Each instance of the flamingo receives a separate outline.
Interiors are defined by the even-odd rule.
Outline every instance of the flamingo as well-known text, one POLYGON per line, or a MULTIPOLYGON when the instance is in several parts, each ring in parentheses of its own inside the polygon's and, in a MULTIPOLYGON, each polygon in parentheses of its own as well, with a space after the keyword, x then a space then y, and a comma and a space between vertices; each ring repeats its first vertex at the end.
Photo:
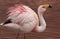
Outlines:
MULTIPOLYGON (((43 32, 46 28, 46 23, 43 16, 44 12, 48 9, 46 8, 51 8, 51 6, 49 4, 41 5, 38 7, 38 16, 35 11, 34 11, 29 7, 25 5, 21 5, 17 4, 18 5, 15 5, 11 7, 8 8, 8 13, 7 11, 8 16, 7 20, 3 23, 0 24, 3 25, 3 26, 11 29, 17 31, 24 33, 35 32, 43 32), (39 21, 40 23, 42 25, 39 25, 39 21)), ((25 39, 25 35, 24 38, 25 39)), ((18 39, 18 37, 16 38, 18 39)), ((19 36, 19 33, 18 34, 19 36)))

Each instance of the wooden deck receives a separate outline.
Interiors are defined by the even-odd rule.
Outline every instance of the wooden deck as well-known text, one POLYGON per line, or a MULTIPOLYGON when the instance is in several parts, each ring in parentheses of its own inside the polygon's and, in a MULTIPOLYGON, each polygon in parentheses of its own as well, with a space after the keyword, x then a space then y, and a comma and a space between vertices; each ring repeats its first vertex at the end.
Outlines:
MULTIPOLYGON (((51 6, 52 4, 52 9, 48 9, 45 13, 44 16, 46 20, 47 24, 47 28, 45 32, 39 33, 32 33, 26 34, 26 39, 60 39, 60 0, 0 0, 0 23, 4 21, 5 20, 7 16, 6 15, 7 8, 15 4, 19 3, 22 4, 20 3, 30 6, 36 13, 37 11, 38 6, 42 4, 47 4, 48 2, 51 6)), ((5 30, 0 28, 0 39, 16 39, 17 35, 18 32, 8 31, 10 30, 5 30)), ((20 34, 19 39, 23 39, 23 34, 20 34)))

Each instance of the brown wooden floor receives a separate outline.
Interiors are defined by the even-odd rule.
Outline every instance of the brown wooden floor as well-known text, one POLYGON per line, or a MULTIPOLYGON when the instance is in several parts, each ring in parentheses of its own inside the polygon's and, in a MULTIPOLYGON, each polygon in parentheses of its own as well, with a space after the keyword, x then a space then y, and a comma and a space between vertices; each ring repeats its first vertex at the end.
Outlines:
MULTIPOLYGON (((52 9, 48 9, 45 13, 44 16, 46 20, 47 24, 47 28, 45 32, 39 33, 32 33, 26 34, 26 39, 60 39, 60 0, 0 0, 0 23, 4 21, 5 20, 7 16, 6 15, 7 8, 17 3, 21 3, 29 6, 34 10, 37 12, 37 10, 38 6, 42 4, 47 4, 48 2, 51 6, 52 4, 52 9)), ((10 31, 8 30, 0 29, 0 39, 16 39, 17 33, 17 32, 10 31)), ((23 39, 23 34, 20 34, 19 39, 23 39)))

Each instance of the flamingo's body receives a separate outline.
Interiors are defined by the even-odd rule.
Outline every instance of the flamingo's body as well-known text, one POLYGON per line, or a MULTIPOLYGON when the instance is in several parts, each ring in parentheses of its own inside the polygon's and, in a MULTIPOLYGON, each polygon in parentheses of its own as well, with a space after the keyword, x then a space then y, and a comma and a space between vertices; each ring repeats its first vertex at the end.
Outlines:
MULTIPOLYGON (((21 13, 19 12, 17 8, 18 8, 18 5, 16 9, 17 9, 16 12, 13 12, 13 9, 12 11, 9 11, 14 13, 9 13, 9 14, 8 17, 9 15, 8 19, 11 19, 12 23, 6 24, 4 25, 6 26, 19 29, 21 31, 27 33, 27 32, 31 32, 34 28, 35 26, 39 25, 38 22, 39 24, 39 20, 37 15, 33 10, 28 7, 24 5, 20 5, 25 8, 25 12, 21 13), (18 15, 18 16, 17 17, 17 15, 18 15)), ((14 10, 15 10, 15 9, 14 8, 14 10)))
POLYGON ((46 27, 46 25, 45 21, 43 17, 43 14, 46 10, 47 9, 42 7, 45 5, 41 5, 38 9, 38 13, 39 17, 37 15, 32 9, 25 5, 17 5, 13 7, 10 7, 8 13, 9 18, 8 16, 7 20, 11 19, 12 23, 4 24, 4 26, 14 29, 16 29, 18 31, 25 33, 32 32, 30 31, 40 32, 44 31, 46 27), (39 20, 41 24, 39 27, 39 20))

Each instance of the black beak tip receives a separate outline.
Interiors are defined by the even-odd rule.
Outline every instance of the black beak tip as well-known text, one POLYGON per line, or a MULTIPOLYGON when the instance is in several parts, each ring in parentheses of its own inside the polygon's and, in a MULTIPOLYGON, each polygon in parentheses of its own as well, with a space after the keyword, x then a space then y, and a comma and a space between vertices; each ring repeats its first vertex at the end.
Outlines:
POLYGON ((51 4, 50 6, 49 4, 49 8, 52 8, 51 4))

